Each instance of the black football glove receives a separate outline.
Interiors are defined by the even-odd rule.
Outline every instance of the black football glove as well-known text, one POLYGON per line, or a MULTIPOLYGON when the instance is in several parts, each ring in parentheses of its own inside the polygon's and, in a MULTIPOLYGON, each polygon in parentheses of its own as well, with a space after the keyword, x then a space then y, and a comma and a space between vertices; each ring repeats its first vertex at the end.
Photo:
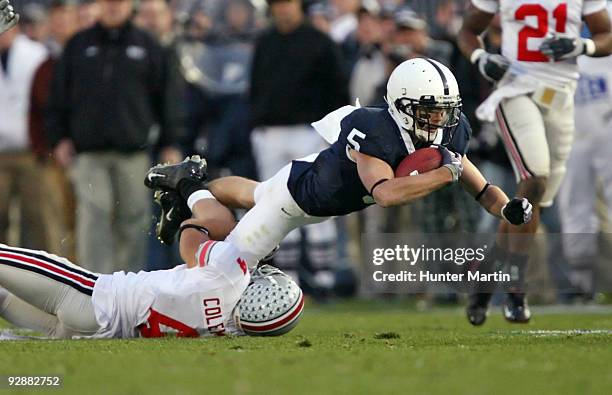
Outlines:
POLYGON ((462 159, 461 155, 451 151, 444 147, 437 147, 440 152, 442 156, 442 167, 448 168, 451 173, 453 178, 453 182, 457 182, 461 174, 463 169, 462 164, 462 159))
POLYGON ((504 219, 513 225, 521 225, 526 223, 530 221, 532 217, 532 206, 530 202, 525 198, 514 198, 502 207, 501 214, 504 219))
POLYGON ((472 54, 471 59, 472 63, 477 64, 480 72, 485 78, 491 82, 496 82, 502 79, 510 65, 510 61, 502 55, 488 53, 482 49, 478 49, 472 54))
POLYGON ((15 13, 13 8, 10 4, 8 0, 0 0, 0 34, 1 34, 16 25, 19 20, 19 14, 15 13))
POLYGON ((558 34, 555 34, 550 37, 545 39, 540 46, 539 49, 544 55, 554 60, 567 59, 579 56, 583 54, 592 55, 595 51, 595 45, 592 40, 579 38, 573 38, 558 34))

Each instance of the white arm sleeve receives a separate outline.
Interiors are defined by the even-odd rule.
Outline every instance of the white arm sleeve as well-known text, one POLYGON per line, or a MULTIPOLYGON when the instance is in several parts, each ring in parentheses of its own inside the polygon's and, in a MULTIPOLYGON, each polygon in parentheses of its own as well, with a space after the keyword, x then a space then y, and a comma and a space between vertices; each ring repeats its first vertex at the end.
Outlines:
POLYGON ((482 11, 493 14, 496 14, 499 10, 499 0, 471 0, 471 1, 474 6, 482 11))
POLYGON ((583 3, 582 15, 589 15, 600 11, 606 8, 606 0, 584 0, 583 3))

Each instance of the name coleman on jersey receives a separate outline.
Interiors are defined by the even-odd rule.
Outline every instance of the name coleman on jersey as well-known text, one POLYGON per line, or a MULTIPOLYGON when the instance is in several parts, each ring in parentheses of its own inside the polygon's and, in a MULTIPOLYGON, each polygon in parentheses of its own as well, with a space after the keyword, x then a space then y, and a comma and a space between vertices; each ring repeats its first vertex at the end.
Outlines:
POLYGON ((223 336, 225 333, 225 327, 222 321, 215 325, 214 322, 216 320, 222 320, 221 303, 219 298, 212 298, 203 300, 205 321, 208 330, 211 334, 219 336, 223 336))

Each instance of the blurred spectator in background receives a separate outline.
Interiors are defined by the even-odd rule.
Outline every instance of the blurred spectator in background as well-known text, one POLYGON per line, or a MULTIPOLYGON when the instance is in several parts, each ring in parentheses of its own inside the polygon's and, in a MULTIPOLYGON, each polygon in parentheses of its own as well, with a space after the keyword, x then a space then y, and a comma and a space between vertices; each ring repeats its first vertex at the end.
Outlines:
POLYGON ((450 42, 456 41, 456 37, 458 32, 461 27, 462 21, 461 15, 458 13, 457 0, 438 0, 438 3, 433 14, 433 20, 429 28, 430 36, 437 40, 442 40, 450 42))
POLYGON ((173 14, 166 0, 142 0, 139 5, 133 22, 139 27, 147 31, 155 36, 163 46, 167 47, 173 44, 175 37, 173 29, 173 14))
POLYGON ((209 26, 209 36, 198 40, 191 39, 181 44, 181 56, 184 73, 189 83, 187 94, 188 131, 187 150, 205 155, 209 165, 209 172, 213 177, 221 173, 256 178, 256 169, 251 148, 248 106, 248 92, 250 69, 255 34, 254 27, 254 9, 247 0, 231 0, 226 2, 216 26, 209 26))
MULTIPOLYGON (((176 70, 180 69, 177 51, 178 43, 174 26, 174 14, 166 0, 144 0, 139 4, 137 12, 134 18, 134 23, 139 27, 147 31, 157 38, 167 54, 170 63, 176 70)), ((156 239, 155 232, 156 218, 158 218, 161 212, 160 206, 151 202, 153 211, 154 217, 150 225, 151 229, 149 233, 147 257, 144 269, 148 271, 170 269, 180 262, 180 257, 178 253, 178 248, 176 245, 170 246, 163 245, 156 239)), ((157 145, 151 153, 152 160, 155 164, 160 161, 157 145)), ((184 99, 180 103, 181 108, 185 107, 184 99)))
MULTIPOLYGON (((261 179, 268 179, 290 161, 320 151, 324 146, 324 141, 309 124, 320 119, 329 112, 349 103, 347 79, 343 74, 342 61, 339 49, 329 37, 306 23, 300 0, 268 0, 274 25, 257 39, 251 77, 250 102, 253 146, 261 179)), ((336 229, 332 220, 293 231, 284 241, 275 261, 280 267, 295 274, 302 254, 302 268, 310 267, 310 271, 301 275, 302 285, 308 289, 333 287, 332 267, 337 262, 335 245, 336 229), (307 254, 299 253, 304 234, 309 244, 308 248, 302 248, 307 254)))
POLYGON ((56 159, 64 166, 73 165, 73 178, 77 199, 77 257, 95 272, 142 269, 145 257, 146 234, 150 222, 149 211, 150 196, 142 180, 151 163, 147 148, 156 142, 161 146, 160 159, 171 163, 181 159, 181 154, 174 146, 180 119, 181 92, 176 88, 180 77, 171 65, 165 51, 148 33, 134 26, 130 20, 134 3, 130 0, 99 0, 100 12, 99 23, 79 33, 69 41, 55 69, 49 101, 48 126, 51 143, 56 159))
POLYGON ((78 11, 79 30, 87 29, 93 26, 98 20, 100 13, 100 5, 94 0, 79 0, 78 11))
POLYGON ((223 24, 220 35, 224 41, 235 42, 242 42, 250 45, 253 41, 255 33, 256 33, 255 28, 254 9, 248 0, 228 0, 223 13, 223 24))
POLYGON ((42 167, 40 179, 45 191, 45 197, 42 202, 43 217, 47 236, 47 245, 46 250, 58 255, 74 258, 74 217, 75 203, 71 184, 64 169, 53 159, 49 148, 47 131, 44 124, 44 115, 46 108, 54 66, 66 43, 76 32, 78 28, 78 17, 76 1, 71 0, 54 0, 50 3, 48 21, 50 37, 46 42, 49 53, 47 59, 38 67, 33 80, 30 101, 29 126, 30 138, 32 149, 42 167))
POLYGON ((214 21, 213 16, 209 13, 207 9, 203 7, 199 4, 195 4, 194 8, 192 9, 187 22, 186 35, 190 39, 205 42, 212 42, 217 38, 213 29, 214 25, 214 21))
POLYGON ((208 89, 209 119, 207 130, 207 142, 206 157, 210 159, 213 166, 220 170, 228 170, 232 174, 248 177, 257 177, 256 168, 251 146, 249 121, 248 96, 250 69, 255 37, 254 26, 253 8, 249 3, 243 0, 229 0, 223 14, 222 27, 220 31, 220 43, 213 53, 217 60, 217 76, 215 80, 219 82, 215 89, 208 89))
MULTIPOLYGON (((385 39, 386 40, 392 36, 395 29, 395 13, 397 9, 397 5, 393 2, 383 1, 381 7, 380 16, 381 20, 382 34, 385 39)), ((388 43, 383 43, 384 45, 388 43)))
POLYGON ((317 2, 310 6, 308 9, 309 20, 313 27, 326 34, 330 34, 331 26, 331 21, 333 13, 333 9, 325 2, 317 2))
POLYGON ((41 204, 46 195, 39 181, 40 173, 29 143, 28 132, 28 116, 31 86, 35 71, 44 60, 47 53, 44 46, 31 40, 21 33, 18 26, 0 35, 0 243, 8 243, 34 249, 46 249, 46 238, 42 221, 41 204), (18 225, 13 220, 13 203, 18 207, 18 225), (20 233, 16 239, 9 241, 9 230, 20 233))
POLYGON ((330 35, 333 40, 338 43, 342 43, 348 37, 356 31, 358 23, 357 16, 357 12, 360 6, 360 0, 329 0, 334 10, 335 17, 332 19, 330 29, 330 35))
POLYGON ((24 6, 21 12, 21 17, 19 22, 22 33, 32 40, 43 44, 47 39, 48 33, 47 10, 43 4, 35 3, 29 3, 24 6))
POLYGON ((380 97, 375 97, 377 87, 385 82, 387 77, 386 72, 386 57, 381 48, 383 38, 381 22, 379 15, 380 11, 377 2, 365 1, 357 14, 359 23, 355 35, 355 39, 358 50, 357 58, 353 67, 349 85, 350 89, 351 101, 360 100, 361 105, 366 106, 378 103, 383 99, 380 97))
POLYGON ((426 21, 422 19, 411 9, 402 9, 396 13, 395 19, 396 27, 393 41, 395 46, 404 48, 408 57, 423 56, 435 59, 447 66, 450 66, 450 60, 452 52, 452 47, 449 43, 432 39, 428 34, 426 21))

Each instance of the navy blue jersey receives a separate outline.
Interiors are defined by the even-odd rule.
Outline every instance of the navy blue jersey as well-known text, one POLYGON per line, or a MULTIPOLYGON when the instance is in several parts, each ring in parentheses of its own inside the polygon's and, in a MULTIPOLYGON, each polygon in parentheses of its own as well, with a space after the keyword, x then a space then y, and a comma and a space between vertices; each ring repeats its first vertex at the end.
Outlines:
MULTIPOLYGON (((408 149, 404 139, 411 139, 406 131, 401 131, 385 107, 363 107, 352 112, 341 120, 341 130, 338 140, 319 154, 314 162, 293 161, 288 183, 288 188, 296 202, 307 214, 315 216, 338 216, 361 210, 375 202, 362 183, 358 173, 356 163, 349 158, 348 152, 349 148, 382 160, 395 169, 408 154, 408 149)), ((451 134, 445 131, 442 143, 447 144, 449 149, 463 155, 467 151, 471 130, 466 117, 462 114, 460 122, 450 142, 451 134)))

